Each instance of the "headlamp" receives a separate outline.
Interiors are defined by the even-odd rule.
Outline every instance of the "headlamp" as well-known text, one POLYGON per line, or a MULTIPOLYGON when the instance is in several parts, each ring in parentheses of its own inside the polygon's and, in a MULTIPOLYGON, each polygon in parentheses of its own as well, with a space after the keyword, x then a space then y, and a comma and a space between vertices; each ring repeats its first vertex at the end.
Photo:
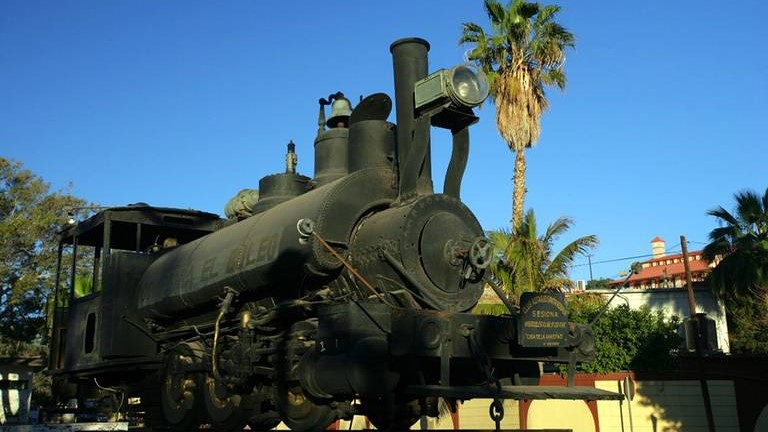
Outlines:
POLYGON ((489 91, 488 81, 484 73, 474 65, 464 64, 453 67, 449 70, 441 69, 416 82, 414 92, 416 110, 426 107, 444 103, 450 101, 451 105, 458 107, 472 108, 481 104, 487 98, 489 91))

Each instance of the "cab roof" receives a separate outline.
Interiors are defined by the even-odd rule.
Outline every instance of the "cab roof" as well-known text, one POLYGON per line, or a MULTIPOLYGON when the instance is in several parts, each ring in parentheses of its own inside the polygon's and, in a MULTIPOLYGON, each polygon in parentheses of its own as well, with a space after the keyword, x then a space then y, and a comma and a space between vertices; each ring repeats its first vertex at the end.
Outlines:
POLYGON ((104 246, 104 236, 110 236, 109 249, 142 250, 167 237, 174 237, 181 243, 185 243, 220 228, 225 220, 215 214, 196 210, 161 207, 155 207, 142 203, 106 208, 84 220, 66 228, 60 234, 60 244, 73 244, 76 237, 78 245, 104 246))

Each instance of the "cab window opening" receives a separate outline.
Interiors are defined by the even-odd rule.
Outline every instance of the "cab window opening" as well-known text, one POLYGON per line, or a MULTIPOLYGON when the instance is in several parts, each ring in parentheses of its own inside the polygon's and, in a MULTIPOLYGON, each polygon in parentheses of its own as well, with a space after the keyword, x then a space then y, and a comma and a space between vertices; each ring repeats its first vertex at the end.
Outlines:
POLYGON ((101 254, 101 248, 87 245, 80 245, 77 238, 75 238, 73 250, 72 263, 71 292, 72 298, 77 299, 85 297, 101 291, 101 282, 99 276, 101 262, 100 258, 101 254))

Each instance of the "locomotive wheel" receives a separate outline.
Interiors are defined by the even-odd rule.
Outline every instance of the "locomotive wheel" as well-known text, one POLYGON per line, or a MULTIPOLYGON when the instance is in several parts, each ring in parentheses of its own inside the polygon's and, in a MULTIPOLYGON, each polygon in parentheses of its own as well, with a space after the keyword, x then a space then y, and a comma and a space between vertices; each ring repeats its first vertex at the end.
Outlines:
POLYGON ((300 387, 278 389, 278 406, 281 419, 291 430, 303 432, 320 431, 325 430, 332 422, 336 420, 336 413, 329 406, 316 404, 305 396, 300 387))
POLYGON ((163 417, 172 429, 183 430, 187 430, 195 428, 202 422, 201 409, 199 402, 194 394, 195 389, 197 386, 193 377, 174 375, 166 375, 161 387, 161 404, 163 417))
POLYGON ((206 409, 215 429, 219 431, 230 431, 242 429, 252 415, 254 407, 250 395, 231 394, 221 380, 216 380, 213 376, 207 375, 204 381, 203 396, 206 409))
POLYGON ((419 413, 420 409, 418 400, 401 400, 396 398, 392 395, 388 395, 377 399, 363 399, 361 403, 365 414, 374 426, 379 430, 389 431, 402 430, 407 430, 420 419, 419 413))
POLYGON ((192 351, 187 347, 181 346, 167 357, 162 377, 160 392, 160 399, 163 417, 170 428, 177 430, 187 430, 196 429, 202 422, 202 413, 200 398, 194 395, 198 388, 198 380, 194 374, 185 371, 179 366, 192 361, 192 351))

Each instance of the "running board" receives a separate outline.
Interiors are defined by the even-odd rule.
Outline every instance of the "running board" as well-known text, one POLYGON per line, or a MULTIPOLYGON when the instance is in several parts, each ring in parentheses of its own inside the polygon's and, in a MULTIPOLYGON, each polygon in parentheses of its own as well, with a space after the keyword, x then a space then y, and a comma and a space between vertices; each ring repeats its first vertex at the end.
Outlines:
POLYGON ((423 385, 421 386, 407 386, 405 393, 417 396, 439 396, 457 399, 488 398, 495 398, 521 400, 557 399, 572 400, 623 400, 625 395, 592 387, 580 386, 569 387, 565 386, 546 386, 532 385, 502 386, 500 393, 496 387, 480 386, 453 386, 423 385))

